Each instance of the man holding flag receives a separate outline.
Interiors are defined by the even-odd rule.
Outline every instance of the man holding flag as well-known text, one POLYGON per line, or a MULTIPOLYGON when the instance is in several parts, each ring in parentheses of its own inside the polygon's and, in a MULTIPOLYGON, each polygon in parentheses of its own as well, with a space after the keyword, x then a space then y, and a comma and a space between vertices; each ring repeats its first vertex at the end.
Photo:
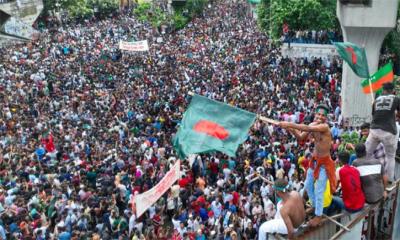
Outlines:
POLYGON ((292 123, 290 122, 279 122, 277 125, 293 133, 299 142, 307 139, 310 134, 314 138, 315 142, 314 141, 315 146, 313 154, 313 160, 310 164, 307 174, 305 184, 305 188, 314 208, 315 217, 309 221, 309 226, 317 226, 322 222, 323 206, 323 195, 325 191, 327 181, 329 178, 331 193, 335 193, 336 189, 335 164, 330 155, 332 139, 330 129, 327 123, 327 117, 329 109, 326 105, 321 104, 317 106, 315 115, 314 122, 309 125, 292 123))
POLYGON ((394 182, 396 179, 394 175, 395 165, 395 157, 397 146, 397 140, 396 136, 397 132, 396 120, 396 116, 395 114, 400 112, 400 98, 394 95, 394 84, 390 82, 383 84, 383 92, 381 96, 377 97, 373 103, 372 110, 372 121, 369 134, 366 142, 367 154, 367 158, 370 158, 375 150, 379 143, 383 143, 385 150, 386 155, 385 158, 385 162, 387 163, 388 175, 388 180, 394 182))

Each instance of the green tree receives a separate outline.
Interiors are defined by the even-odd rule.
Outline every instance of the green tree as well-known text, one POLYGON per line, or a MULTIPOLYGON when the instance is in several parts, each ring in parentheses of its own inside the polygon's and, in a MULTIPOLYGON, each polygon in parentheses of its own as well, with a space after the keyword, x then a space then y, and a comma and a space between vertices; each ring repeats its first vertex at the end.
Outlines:
POLYGON ((396 72, 397 75, 400 75, 400 4, 399 6, 397 16, 397 24, 395 28, 391 31, 389 33, 385 38, 384 42, 382 46, 383 50, 388 53, 393 54, 394 58, 395 59, 392 59, 394 63, 394 68, 396 72))
POLYGON ((149 3, 144 2, 140 4, 135 8, 133 12, 136 17, 138 17, 139 20, 144 21, 150 22, 154 27, 158 27, 167 21, 167 15, 158 7, 153 6, 149 3))
POLYGON ((99 13, 105 15, 113 12, 119 10, 119 0, 43 0, 44 9, 43 13, 45 16, 55 12, 66 11, 70 17, 76 17, 83 18, 92 16, 94 12, 94 9, 97 9, 99 13))
POLYGON ((192 18, 193 17, 196 15, 197 15, 201 14, 204 8, 208 2, 207 0, 187 0, 185 7, 189 12, 192 18))
POLYGON ((88 0, 87 3, 92 9, 97 9, 98 13, 102 14, 103 15, 107 15, 116 11, 119 9, 119 0, 88 0))
POLYGON ((258 12, 258 24, 264 31, 268 32, 272 31, 272 37, 277 38, 282 34, 282 27, 284 23, 288 24, 290 29, 297 30, 311 30, 309 29, 317 30, 334 28, 339 26, 336 17, 336 1, 334 0, 262 0, 258 7, 257 14, 258 12))
POLYGON ((173 17, 173 21, 175 29, 179 30, 180 29, 184 28, 188 22, 189 20, 189 19, 181 14, 176 13, 173 17))
POLYGON ((85 18, 93 15, 93 9, 88 5, 86 0, 64 0, 62 6, 65 9, 67 9, 68 15, 72 17, 83 18, 85 18))

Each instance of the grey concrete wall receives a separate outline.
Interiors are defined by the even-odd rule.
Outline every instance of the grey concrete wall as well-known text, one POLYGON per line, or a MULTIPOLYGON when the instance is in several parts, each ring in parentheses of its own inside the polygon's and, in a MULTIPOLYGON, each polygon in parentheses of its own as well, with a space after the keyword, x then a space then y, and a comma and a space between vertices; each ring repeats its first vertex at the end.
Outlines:
POLYGON ((43 4, 42 0, 16 0, 16 1, 8 3, 4 3, 0 4, 0 10, 5 12, 12 16, 18 17, 19 18, 27 24, 31 26, 40 14, 43 8, 43 4))
MULTIPOLYGON (((395 26, 397 14, 398 0, 371 0, 371 6, 345 4, 344 6, 338 0, 337 7, 337 15, 341 24, 344 40, 350 42, 354 43, 365 48, 367 56, 369 69, 371 75, 376 72, 378 66, 379 54, 383 39, 390 30, 395 26)), ((356 126, 360 125, 365 121, 371 121, 371 107, 373 96, 363 94, 360 83, 363 79, 357 77, 345 62, 343 66, 342 87, 342 112, 344 119, 349 125, 356 126)))

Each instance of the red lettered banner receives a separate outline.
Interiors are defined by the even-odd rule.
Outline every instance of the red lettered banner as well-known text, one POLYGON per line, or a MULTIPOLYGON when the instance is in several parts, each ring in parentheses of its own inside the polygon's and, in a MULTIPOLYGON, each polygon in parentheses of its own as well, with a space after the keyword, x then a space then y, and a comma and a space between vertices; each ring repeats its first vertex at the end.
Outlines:
POLYGON ((143 40, 143 41, 130 42, 120 41, 119 43, 119 47, 121 50, 132 51, 148 51, 149 49, 148 42, 147 40, 143 40))
POLYGON ((174 184, 174 182, 178 180, 180 176, 180 161, 178 160, 175 164, 170 171, 167 172, 167 173, 159 183, 151 189, 141 194, 135 196, 136 213, 136 217, 138 218, 151 206, 155 203, 156 203, 159 198, 174 184))

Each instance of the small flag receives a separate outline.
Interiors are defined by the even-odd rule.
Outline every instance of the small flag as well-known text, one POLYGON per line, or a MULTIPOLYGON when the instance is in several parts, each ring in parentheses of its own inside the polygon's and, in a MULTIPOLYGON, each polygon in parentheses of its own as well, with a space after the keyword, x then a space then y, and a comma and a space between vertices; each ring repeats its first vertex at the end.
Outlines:
POLYGON ((388 63, 380 69, 368 79, 364 79, 361 83, 361 85, 365 94, 371 94, 371 88, 374 93, 378 91, 382 88, 383 84, 388 82, 392 82, 394 78, 392 63, 388 63), (369 79, 371 83, 371 87, 369 85, 369 79))
POLYGON ((185 113, 180 127, 173 141, 175 149, 181 158, 185 158, 188 154, 201 153, 219 151, 233 157, 239 145, 245 141, 249 130, 255 121, 256 115, 241 109, 216 101, 198 95, 194 95, 188 108, 185 113))
POLYGON ((354 72, 354 73, 360 77, 367 78, 369 77, 369 73, 367 60, 365 50, 355 44, 348 42, 338 43, 340 42, 335 42, 334 44, 336 47, 339 54, 343 59, 343 60, 347 62, 350 67, 354 72))

